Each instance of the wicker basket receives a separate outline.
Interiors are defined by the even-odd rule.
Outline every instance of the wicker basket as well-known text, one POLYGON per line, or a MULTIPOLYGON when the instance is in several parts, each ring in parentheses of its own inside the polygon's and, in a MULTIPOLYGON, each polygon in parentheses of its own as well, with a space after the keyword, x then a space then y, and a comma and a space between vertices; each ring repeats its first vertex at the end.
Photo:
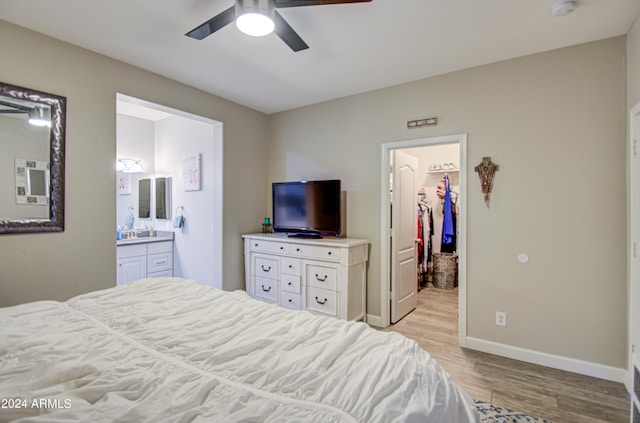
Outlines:
POLYGON ((454 289, 457 285, 458 257, 456 253, 433 253, 433 283, 434 287, 442 289, 454 289))

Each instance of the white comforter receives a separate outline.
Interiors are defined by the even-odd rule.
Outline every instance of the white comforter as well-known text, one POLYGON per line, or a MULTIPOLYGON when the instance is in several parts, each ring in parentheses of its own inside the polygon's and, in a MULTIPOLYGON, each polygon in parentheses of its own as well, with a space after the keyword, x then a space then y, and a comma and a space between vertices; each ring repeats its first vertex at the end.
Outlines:
POLYGON ((296 312, 255 301, 242 292, 225 292, 177 278, 142 280, 130 285, 82 295, 63 303, 44 301, 0 309, 0 421, 41 422, 381 422, 478 422, 473 402, 416 343, 397 334, 376 331, 365 324, 321 317, 305 312, 296 312))

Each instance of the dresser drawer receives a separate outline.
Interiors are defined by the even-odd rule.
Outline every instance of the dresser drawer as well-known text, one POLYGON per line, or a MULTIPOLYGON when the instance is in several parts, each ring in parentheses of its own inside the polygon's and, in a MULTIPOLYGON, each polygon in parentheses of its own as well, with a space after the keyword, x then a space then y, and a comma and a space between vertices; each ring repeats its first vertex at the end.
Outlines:
POLYGON ((300 277, 295 275, 291 275, 283 274, 280 283, 280 287, 281 291, 285 291, 298 294, 301 292, 301 288, 300 277))
POLYGON ((281 257, 281 272, 284 274, 301 275, 301 263, 300 259, 287 257, 281 257))
POLYGON ((306 271, 306 284, 313 287, 321 288, 335 291, 337 288, 337 279, 338 271, 337 267, 327 265, 327 266, 308 263, 305 265, 306 271))
POLYGON ((280 292, 280 298, 279 305, 291 309, 298 310, 302 309, 301 296, 302 295, 288 292, 280 292))
POLYGON ((261 252, 274 253, 289 254, 289 247, 290 247, 288 243, 273 241, 267 241, 255 239, 250 239, 250 251, 261 252))
POLYGON ((265 278, 276 279, 278 275, 278 261, 277 257, 271 258, 260 256, 256 256, 254 263, 254 275, 265 278))
POLYGON ((318 259, 323 260, 335 261, 339 261, 340 249, 336 247, 319 246, 309 245, 303 245, 300 244, 296 245, 291 245, 291 249, 290 253, 293 256, 318 259))
POLYGON ((273 279, 264 278, 260 277, 255 277, 255 296, 264 299, 268 300, 272 302, 276 302, 278 297, 277 292, 277 281, 273 279))
POLYGON ((337 316, 337 304, 338 294, 334 291, 319 288, 307 287, 306 296, 306 307, 307 309, 333 316, 337 316))
POLYGON ((168 253, 153 254, 147 256, 147 273, 152 273, 171 270, 172 268, 172 252, 166 252, 168 253))

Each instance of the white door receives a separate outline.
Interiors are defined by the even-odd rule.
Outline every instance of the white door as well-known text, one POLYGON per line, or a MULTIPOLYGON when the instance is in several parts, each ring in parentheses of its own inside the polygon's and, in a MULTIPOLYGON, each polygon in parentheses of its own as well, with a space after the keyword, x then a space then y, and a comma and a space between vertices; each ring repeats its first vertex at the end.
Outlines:
POLYGON ((395 149, 393 156, 392 171, 392 183, 391 240, 391 322, 395 323, 417 307, 417 258, 416 254, 417 228, 417 183, 418 159, 395 149))
MULTIPOLYGON (((630 205, 630 248, 629 267, 631 300, 629 305, 630 309, 631 349, 629 374, 632 379, 634 374, 633 367, 640 367, 640 270, 638 266, 640 227, 640 107, 640 103, 631 110, 630 119, 630 147, 629 151, 630 205)), ((633 380, 628 387, 633 393, 633 380)))

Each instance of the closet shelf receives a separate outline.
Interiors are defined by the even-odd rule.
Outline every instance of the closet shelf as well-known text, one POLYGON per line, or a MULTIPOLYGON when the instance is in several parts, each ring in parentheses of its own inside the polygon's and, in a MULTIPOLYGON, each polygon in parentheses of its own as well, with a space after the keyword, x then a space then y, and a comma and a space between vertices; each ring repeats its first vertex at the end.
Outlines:
POLYGON ((436 170, 426 171, 427 174, 434 174, 451 173, 455 173, 459 172, 459 168, 454 168, 456 169, 448 169, 436 170))

